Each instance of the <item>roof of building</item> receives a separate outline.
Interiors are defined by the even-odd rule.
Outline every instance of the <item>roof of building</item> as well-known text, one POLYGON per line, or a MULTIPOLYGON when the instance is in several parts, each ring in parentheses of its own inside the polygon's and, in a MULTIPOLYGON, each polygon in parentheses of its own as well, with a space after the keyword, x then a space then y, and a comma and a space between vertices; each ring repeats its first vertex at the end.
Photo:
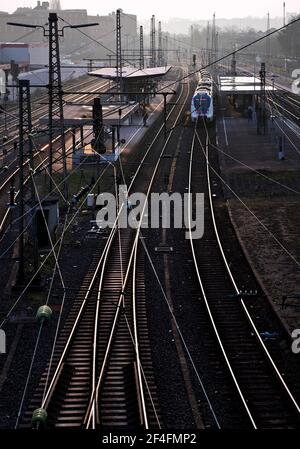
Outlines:
MULTIPOLYGON (((122 78, 130 79, 143 78, 157 77, 165 75, 171 68, 171 66, 167 66, 159 67, 152 68, 138 69, 134 67, 124 66, 122 69, 122 78)), ((111 79, 117 78, 117 71, 116 67, 105 67, 88 73, 89 75, 99 77, 111 79)))
MULTIPOLYGON (((130 102, 130 103, 121 105, 119 104, 106 104, 102 105, 103 115, 103 123, 108 126, 120 124, 129 119, 130 116, 139 109, 139 104, 135 102, 130 102), (121 114, 118 112, 121 111, 121 114)), ((93 115, 93 107, 88 105, 64 105, 64 125, 69 126, 92 125, 94 120, 93 115)), ((49 119, 47 116, 40 119, 40 124, 49 124, 49 119)), ((59 120, 54 119, 54 127, 59 120)))
MULTIPOLYGON (((219 76, 219 88, 221 93, 234 94, 234 93, 239 94, 246 94, 259 93, 261 90, 261 82, 259 78, 251 76, 219 76)), ((274 90, 272 86, 266 84, 265 89, 267 91, 274 90)))
POLYGON ((28 48, 29 44, 28 43, 18 42, 0 42, 0 48, 28 48))

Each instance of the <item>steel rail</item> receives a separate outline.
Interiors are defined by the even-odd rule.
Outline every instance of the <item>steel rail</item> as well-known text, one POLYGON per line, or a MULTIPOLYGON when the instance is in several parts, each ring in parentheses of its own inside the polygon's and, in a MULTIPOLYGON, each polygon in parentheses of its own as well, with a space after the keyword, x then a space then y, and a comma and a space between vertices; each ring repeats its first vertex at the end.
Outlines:
MULTIPOLYGON (((18 174, 19 170, 19 168, 15 169, 0 186, 0 194, 14 177, 18 174)), ((0 223, 0 235, 3 231, 3 229, 10 213, 10 209, 7 209, 5 213, 3 218, 0 223)), ((45 151, 49 147, 49 143, 48 143, 44 145, 39 149, 40 150, 34 152, 34 158, 35 158, 45 151)), ((44 163, 49 159, 49 155, 47 155, 43 160, 36 168, 35 170, 36 170, 43 166, 44 163)), ((58 135, 52 140, 52 144, 56 142, 60 139, 60 135, 58 135)), ((29 159, 27 159, 23 164, 24 169, 27 165, 29 165, 29 159)), ((69 128, 65 130, 65 135, 73 130, 71 129, 73 128, 69 128)), ((24 181, 24 185, 28 182, 29 178, 28 176, 24 181)), ((17 191, 16 194, 16 198, 18 197, 19 191, 17 191)), ((103 89, 106 87, 107 83, 105 85, 100 88, 103 89)), ((97 90, 99 89, 98 87, 97 90)), ((97 93, 96 91, 95 94, 97 93)))
MULTIPOLYGON (((70 95, 72 94, 68 94, 78 101, 83 98, 87 98, 94 95, 94 94, 89 91, 85 94, 83 93, 79 95, 78 94, 70 95)), ((102 92, 103 88, 104 90, 107 85, 109 85, 109 82, 106 83, 101 85, 95 88, 95 94, 96 96, 97 92, 102 92)), ((45 114, 41 115, 39 114, 41 113, 33 114, 38 116, 38 119, 34 119, 33 124, 33 128, 37 122, 38 123, 40 119, 47 116, 47 111, 45 114)), ((13 136, 7 143, 6 141, 6 145, 18 139, 18 135, 13 136)), ((10 162, 7 167, 9 168, 17 161, 17 157, 11 161, 10 162)), ((7 150, 7 154, 5 156, 9 155, 14 149, 14 147, 12 147, 7 150)), ((5 158, 4 157, 3 152, 0 156, 1 157, 5 158)), ((47 107, 43 107, 44 110, 47 107)), ((36 110, 35 113, 37 112, 36 110)), ((16 126, 18 125, 13 125, 16 126)))
MULTIPOLYGON (((78 325, 81 320, 98 275, 104 260, 112 244, 112 241, 116 231, 116 226, 118 222, 120 214, 124 205, 122 205, 115 220, 114 224, 106 243, 91 280, 87 289, 85 295, 66 343, 63 350, 49 386, 41 405, 42 408, 47 408, 50 402, 63 364, 76 332, 78 325)), ((128 193, 130 191, 135 180, 145 160, 149 154, 155 142, 164 129, 164 125, 162 124, 154 139, 141 160, 132 179, 128 189, 128 193)), ((176 105, 174 105, 168 115, 168 119, 173 111, 176 105)), ((93 405, 93 397, 88 408, 91 409, 93 405)))
MULTIPOLYGON (((92 85, 92 87, 95 83, 95 80, 91 81, 92 80, 85 80, 87 81, 77 84, 76 84, 72 87, 68 87, 65 92, 69 92, 69 90, 76 88, 79 86, 92 85)), ((34 109, 33 114, 35 116, 39 117, 41 113, 41 111, 46 110, 47 110, 47 105, 39 105, 38 107, 34 109)), ((18 117, 15 117, 9 124, 7 128, 7 130, 18 126, 18 117)), ((35 103, 40 103, 41 100, 45 98, 47 101, 48 97, 44 96, 40 98, 32 101, 32 107, 33 105, 34 107, 35 103)), ((0 128, 1 132, 4 131, 5 125, 1 123, 0 128)), ((12 142, 15 138, 16 137, 12 137, 10 140, 5 143, 7 145, 12 142)), ((14 108, 13 111, 14 111, 14 115, 18 114, 18 108, 14 108)), ((66 95, 72 97, 76 95, 71 92, 66 95)), ((5 110, 4 109, 3 114, 5 114, 5 110)), ((35 119, 34 118, 33 122, 37 120, 35 119)), ((0 157, 2 156, 1 154, 0 157)))
MULTIPOLYGON (((267 359, 271 365, 283 388, 291 401, 297 412, 300 416, 300 408, 297 402, 286 383, 279 371, 273 359, 265 345, 253 321, 243 298, 239 299, 246 316, 257 339, 267 359)), ((210 208, 216 237, 225 267, 230 278, 233 286, 237 295, 239 295, 240 291, 235 280, 226 257, 217 227, 214 210, 212 198, 210 178, 209 169, 210 169, 209 156, 209 137, 207 133, 206 140, 206 149, 205 149, 207 168, 207 176, 209 191, 210 208)))
MULTIPOLYGON (((116 326, 122 302, 125 300, 124 296, 124 292, 126 289, 131 269, 132 262, 134 259, 134 275, 136 274, 137 244, 139 237, 141 224, 144 216, 146 203, 145 203, 142 211, 141 216, 131 252, 125 276, 122 287, 122 291, 119 298, 114 321, 99 377, 96 389, 93 393, 87 413, 86 417, 87 427, 89 427, 92 421, 93 429, 96 423, 95 412, 97 409, 97 399, 102 385, 104 381, 106 367, 109 359, 114 334, 116 330, 116 326)), ((141 399, 143 419, 145 428, 148 428, 148 422, 144 396, 141 372, 141 366, 138 347, 138 337, 135 306, 136 304, 135 290, 134 286, 132 302, 134 318, 134 342, 137 364, 139 394, 141 399)), ((173 133, 173 129, 169 134, 164 144, 152 174, 146 196, 148 199, 151 189, 151 188, 163 155, 167 147, 173 133)), ((99 286, 99 292, 101 292, 104 278, 104 274, 107 263, 109 252, 112 246, 112 241, 111 241, 106 253, 101 275, 99 286)), ((182 104, 179 112, 177 115, 173 126, 177 124, 181 115, 189 95, 189 86, 185 101, 182 104)), ((153 140, 147 152, 148 153, 157 139, 163 129, 163 125, 162 125, 153 140)), ((143 162, 142 160, 130 184, 128 191, 130 191, 143 162)), ((176 106, 175 104, 169 114, 170 115, 176 106)), ((96 365, 96 360, 94 360, 94 372, 96 365)), ((183 94, 183 87, 180 94, 180 98, 183 94)), ((134 276, 133 281, 135 285, 136 280, 134 276)), ((117 228, 113 230, 115 235, 117 228)), ((94 373, 92 378, 95 378, 94 373)))
MULTIPOLYGON (((246 399, 243 394, 240 387, 236 377, 231 366, 230 362, 223 344, 214 319, 206 294, 204 286, 199 269, 192 236, 191 221, 192 210, 191 209, 191 202, 189 199, 188 206, 188 213, 189 233, 189 237, 191 248, 194 264, 200 288, 207 311, 215 334, 222 353, 229 371, 237 390, 239 396, 245 409, 250 421, 253 428, 257 429, 255 421, 248 407, 246 399)), ((192 193, 192 170, 193 160, 196 138, 196 134, 197 122, 195 123, 194 133, 191 148, 190 156, 189 171, 188 191, 190 196, 192 193)))

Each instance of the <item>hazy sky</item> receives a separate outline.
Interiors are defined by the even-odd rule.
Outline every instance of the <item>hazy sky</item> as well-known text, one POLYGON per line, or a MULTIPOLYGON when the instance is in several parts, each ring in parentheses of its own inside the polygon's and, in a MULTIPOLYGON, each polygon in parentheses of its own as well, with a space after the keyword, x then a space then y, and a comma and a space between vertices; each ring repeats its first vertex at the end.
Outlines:
MULTIPOLYGON (((210 1, 189 0, 186 2, 182 0, 169 1, 157 0, 109 0, 105 1, 93 0, 61 0, 62 7, 65 9, 86 8, 90 14, 97 14, 104 15, 118 8, 122 8, 125 12, 137 14, 140 19, 149 18, 153 13, 160 19, 165 19, 169 17, 176 17, 198 19, 206 19, 212 16, 214 11, 218 17, 226 18, 252 16, 265 16, 269 10, 271 16, 282 16, 282 8, 283 2, 280 0, 235 0, 208 0, 210 1)), ((36 6, 36 0, 0 0, 0 10, 11 12, 15 10, 17 6, 36 6)), ((299 0, 287 0, 286 5, 287 11, 292 12, 300 12, 300 4, 299 0)))

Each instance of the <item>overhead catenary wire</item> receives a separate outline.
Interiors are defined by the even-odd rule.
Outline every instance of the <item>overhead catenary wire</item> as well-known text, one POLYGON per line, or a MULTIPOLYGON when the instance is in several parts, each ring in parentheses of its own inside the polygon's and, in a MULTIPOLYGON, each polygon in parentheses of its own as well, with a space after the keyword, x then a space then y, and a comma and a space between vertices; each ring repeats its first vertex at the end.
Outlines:
POLYGON ((238 200, 244 207, 255 219, 260 225, 281 248, 296 265, 300 268, 300 263, 272 231, 260 220, 257 216, 247 205, 240 197, 230 186, 220 174, 216 171, 207 158, 204 150, 201 145, 201 140, 196 130, 197 141, 199 141, 202 151, 206 158, 207 162, 214 173, 238 200))
MULTIPOLYGON (((42 165, 41 163, 38 167, 38 169, 34 169, 32 173, 37 174, 38 170, 40 171, 42 166, 42 170, 46 170, 47 172, 47 168, 48 164, 44 164, 45 161, 46 163, 47 158, 43 161, 42 159, 42 165)), ((37 150, 37 154, 41 159, 40 152, 39 150, 38 150, 33 138, 35 136, 32 136, 32 139, 35 146, 35 149, 37 150)), ((60 184, 56 184, 56 188, 46 196, 47 198, 50 194, 50 193, 54 192, 62 182, 64 182, 64 178, 63 180, 60 184)), ((30 213, 34 208, 34 207, 25 212, 24 215, 24 216, 30 213)), ((62 158, 62 156, 61 156, 53 161, 55 162, 53 163, 59 162, 62 158)), ((11 224, 15 223, 20 219, 23 217, 18 217, 18 218, 14 220, 11 224)), ((72 131, 71 129, 65 131, 66 133, 69 131, 73 132, 72 131)), ((86 136, 92 135, 92 132, 91 132, 86 136)), ((62 195, 63 200, 67 202, 68 203, 63 196, 62 195)), ((24 164, 28 163, 28 160, 24 162, 24 164)), ((69 175, 67 175, 66 178, 67 179, 71 174, 69 175)), ((2 241, 3 237, 2 237, 0 241, 2 241)), ((55 180, 52 181, 55 183, 55 180)), ((69 151, 71 148, 70 146, 69 151)))
MULTIPOLYGON (((300 21, 300 17, 298 17, 287 24, 268 33, 263 36, 258 38, 251 42, 242 46, 231 52, 209 63, 204 65, 200 68, 191 72, 177 80, 175 81, 177 82, 172 82, 163 88, 166 89, 178 82, 183 81, 194 75, 198 73, 202 70, 204 70, 220 62, 245 49, 267 38, 272 35, 281 31, 286 28, 291 26, 300 21)), ((160 90, 156 91, 160 93, 160 90)))
MULTIPOLYGON (((51 353, 50 360, 47 371, 47 375, 43 393, 42 402, 43 403, 46 394, 50 376, 55 351, 61 323, 62 315, 64 308, 66 295, 66 291, 64 291, 62 302, 58 319, 54 340, 52 347, 52 351, 51 353)), ((66 215, 64 228, 62 234, 64 234, 66 229, 67 221, 67 215, 66 215)), ((94 143, 97 143, 99 138, 100 138, 100 132, 96 138, 96 142, 94 143)), ((63 239, 62 237, 60 246, 61 246, 63 239)), ((102 155, 98 153, 100 157, 102 155)))
MULTIPOLYGON (((158 417, 158 412, 155 406, 149 384, 144 371, 142 365, 140 358, 141 357, 137 357, 137 362, 141 369, 143 374, 143 378, 145 382, 155 416, 157 424, 161 429, 161 424, 158 417)), ((137 356, 138 352, 137 347, 137 343, 134 338, 131 327, 130 328, 129 320, 127 316, 125 300, 125 295, 123 298, 123 305, 125 322, 128 329, 133 346, 137 356)), ((120 270, 121 282, 123 286, 124 280, 123 262, 122 251, 122 245, 121 234, 120 230, 119 223, 117 223, 118 229, 118 242, 119 248, 120 266, 120 270)), ((118 192, 118 187, 116 175, 115 170, 114 172, 115 190, 115 194, 117 198, 118 192)), ((125 179, 124 180, 124 184, 126 184, 125 179)))
MULTIPOLYGON (((64 178, 57 184, 55 184, 55 187, 51 190, 53 191, 48 192, 44 198, 44 200, 48 199, 55 192, 57 188, 61 185, 71 176, 79 169, 81 168, 88 158, 88 154, 74 169, 67 174, 65 178, 64 178)), ((0 240, 0 244, 1 243, 6 234, 11 228, 13 225, 17 223, 20 219, 24 218, 34 211, 35 207, 37 206, 34 206, 29 208, 24 213, 22 217, 18 217, 13 220, 10 224, 8 229, 7 229, 3 235, 0 240)), ((6 250, 2 253, 0 255, 0 261, 14 245, 18 239, 18 237, 16 237, 6 250)), ((21 235, 25 233, 31 225, 31 221, 29 221, 24 228, 22 234, 19 235, 21 235)), ((34 169, 31 175, 35 176, 36 175, 36 171, 34 169)), ((61 155, 55 162, 59 162, 59 161, 62 157, 61 155)), ((66 198, 63 198, 67 205, 69 205, 69 202, 64 199, 66 198)))
POLYGON ((51 248, 55 260, 55 264, 59 273, 59 275, 63 289, 65 289, 66 288, 61 269, 59 265, 52 238, 49 228, 49 227, 45 214, 42 204, 42 201, 39 195, 37 187, 33 176, 31 174, 31 177, 34 187, 36 197, 38 201, 39 205, 43 218, 51 248))
MULTIPOLYGON (((32 142, 37 155, 40 159, 43 164, 44 169, 49 178, 51 178, 52 181, 55 187, 53 190, 58 192, 62 199, 66 204, 69 204, 69 202, 65 197, 62 191, 57 184, 54 178, 50 173, 47 166, 45 165, 44 164, 44 160, 42 160, 40 152, 37 147, 35 141, 33 137, 31 140, 32 142)), ((64 177, 66 180, 67 175, 64 177)), ((64 157, 63 155, 62 158, 64 157)))
MULTIPOLYGON (((196 130, 195 131, 198 140, 200 144, 201 149, 204 155, 206 163, 206 168, 208 181, 209 199, 210 204, 211 216, 213 221, 213 225, 219 248, 220 249, 223 261, 225 264, 227 272, 234 287, 236 294, 239 294, 240 292, 232 273, 227 260, 220 238, 217 227, 212 199, 212 196, 210 180, 210 169, 212 169, 215 174, 217 174, 216 170, 212 167, 209 161, 209 143, 207 129, 205 126, 206 132, 206 147, 204 150, 204 146, 196 130)), ((245 303, 243 297, 240 298, 240 303, 255 334, 264 352, 272 366, 275 372, 275 373, 288 396, 296 409, 298 414, 300 413, 300 408, 297 402, 289 388, 286 383, 284 379, 262 339, 261 335, 257 329, 245 303)), ((204 117, 203 118, 203 122, 205 122, 204 117)))
MULTIPOLYGON (((27 375, 25 385, 23 391, 15 425, 15 429, 19 428, 18 427, 21 416, 30 380, 32 374, 33 368, 37 353, 39 344, 41 339, 42 329, 45 323, 45 320, 42 320, 40 324, 38 333, 30 364, 27 375)), ((48 305, 51 293, 55 275, 56 271, 56 265, 54 265, 53 273, 51 278, 51 282, 47 296, 46 305, 48 305)), ((57 256, 58 258, 61 251, 63 239, 62 238, 58 250, 57 256)), ((64 291, 63 296, 63 304, 67 292, 64 291)), ((61 314, 58 318, 60 319, 61 314)), ((66 226, 66 219, 65 224, 66 226)))
MULTIPOLYGON (((18 304, 26 292, 45 264, 52 254, 53 250, 51 247, 51 249, 42 262, 39 267, 31 277, 13 304, 8 311, 0 324, 0 330, 7 321, 11 314, 18 304)), ((67 225, 66 230, 67 231, 73 222, 80 212, 83 206, 85 201, 90 193, 95 189, 96 183, 100 181, 106 171, 108 167, 108 165, 99 176, 96 181, 96 182, 90 189, 87 193, 82 202, 82 203, 71 218, 67 225)), ((55 248, 60 243, 61 237, 59 237, 53 246, 55 248)))
MULTIPOLYGON (((52 190, 52 191, 47 193, 43 200, 45 200, 50 197, 61 184, 65 182, 68 178, 74 174, 74 172, 81 168, 82 166, 88 158, 88 154, 69 174, 67 174, 65 178, 60 181, 52 190)), ((35 206, 34 206, 30 208, 25 212, 24 213, 22 217, 19 217, 13 220, 10 225, 11 226, 16 223, 23 217, 27 216, 30 213, 35 209, 35 206)), ((4 257, 7 253, 13 246, 17 240, 19 238, 17 237, 10 245, 5 251, 5 252, 0 255, 0 259, 4 257)), ((25 233, 27 229, 31 226, 31 222, 27 222, 29 223, 24 227, 23 233, 25 233)), ((59 162, 59 161, 62 157, 61 155, 60 158, 56 159, 55 162, 59 162)), ((67 205, 70 205, 70 203, 63 198, 67 205)), ((94 150, 100 157, 104 157, 102 155, 98 153, 94 150)), ((32 175, 36 174, 35 170, 33 170, 32 175)), ((1 242, 3 238, 3 236, 0 241, 1 242)), ((111 164, 110 160, 108 163, 111 164)))
MULTIPOLYGON (((130 256, 119 299, 116 313, 112 327, 108 344, 101 369, 96 388, 93 388, 92 396, 90 402, 86 416, 88 421, 88 426, 92 418, 94 420, 95 401, 97 401, 97 397, 104 374, 105 369, 108 362, 109 352, 111 346, 117 323, 118 316, 120 311, 119 309, 122 304, 124 304, 124 292, 129 278, 130 270, 136 247, 138 241, 139 231, 138 230, 135 237, 130 256)), ((112 230, 108 239, 101 257, 103 260, 100 277, 99 288, 99 294, 101 294, 104 273, 109 253, 114 236, 116 232, 116 226, 119 219, 120 213, 124 206, 124 203, 123 203, 115 220, 112 230)), ((140 168, 145 159, 164 126, 162 125, 148 149, 144 155, 139 165, 140 168)), ((131 189, 139 170, 137 170, 130 183, 129 190, 131 189)), ((170 134, 160 153, 162 155, 170 138, 170 134)), ((149 195, 149 190, 153 182, 154 174, 153 174, 150 181, 150 184, 147 191, 147 195, 149 195)), ((154 169, 154 173, 156 172, 161 159, 159 158, 154 169)), ((178 121, 179 117, 182 112, 183 106, 176 118, 175 122, 178 121)), ((181 87, 181 96, 183 93, 183 87, 181 87)), ((100 295, 98 299, 100 302, 100 295)), ((175 104, 172 109, 174 110, 175 104)), ((142 213, 144 213, 144 208, 142 213)), ((74 326, 72 332, 74 331, 74 326)))
MULTIPOLYGON (((0 328, 5 324, 10 315, 17 305, 23 296, 46 262, 50 256, 51 254, 51 250, 40 266, 38 270, 34 273, 32 277, 11 308, 3 320, 0 324, 0 328)), ((96 181, 95 186, 92 186, 90 192, 88 192, 85 198, 86 199, 88 194, 93 191, 96 185, 104 175, 109 165, 111 165, 111 161, 105 168, 102 173, 96 181)), ((84 202, 83 201, 81 206, 76 212, 67 227, 71 226, 72 223, 83 206, 84 202)), ((135 131, 135 132, 130 138, 126 145, 131 141, 140 130, 140 128, 135 131)), ((150 116, 154 114, 155 110, 160 107, 163 102, 162 100, 151 113, 150 116)), ((45 200, 51 193, 51 192, 46 195, 45 200)), ((63 179, 59 185, 65 181, 63 179)), ((57 242, 56 242, 54 246, 55 246, 59 243, 57 242)), ((71 172, 67 177, 71 176, 71 172)), ((122 153, 124 149, 120 152, 122 153)))
POLYGON ((238 159, 234 157, 229 153, 224 151, 221 147, 214 144, 213 144, 208 136, 211 147, 215 149, 226 157, 230 159, 251 171, 262 177, 270 182, 280 186, 280 187, 298 195, 300 195, 300 191, 294 189, 285 184, 284 184, 279 181, 268 176, 256 169, 252 167, 238 159))
MULTIPOLYGON (((56 327, 55 332, 54 339, 51 352, 50 359, 47 369, 47 373, 46 378, 43 394, 42 401, 43 401, 45 396, 49 380, 50 374, 52 367, 56 345, 59 333, 62 317, 62 315, 64 310, 66 295, 66 290, 64 290, 59 313, 56 327)), ((58 254, 59 255, 61 250, 65 232, 66 231, 68 214, 66 214, 65 220, 59 247, 58 254)), ((51 281, 51 286, 50 284, 49 292, 51 291, 54 280, 55 272, 54 270, 53 275, 51 281)), ((47 304, 50 297, 48 294, 47 300, 47 304)))
POLYGON ((160 289, 164 299, 166 303, 176 328, 184 347, 187 355, 200 386, 205 398, 214 420, 218 428, 221 429, 220 423, 211 401, 205 387, 200 374, 198 371, 187 343, 181 330, 172 307, 169 302, 168 298, 163 286, 153 262, 147 247, 144 239, 141 234, 140 238, 151 267, 160 289))
MULTIPOLYGON (((276 125, 282 133, 287 139, 290 143, 296 152, 300 155, 300 150, 299 150, 297 145, 294 143, 290 137, 284 130, 280 125, 278 122, 278 120, 274 120, 274 121, 276 125)), ((277 112, 279 117, 282 119, 287 119, 279 110, 279 108, 275 105, 274 107, 277 112)), ((292 133, 296 136, 297 139, 300 139, 300 135, 296 133, 296 130, 292 129, 291 128, 292 133)), ((271 110, 270 97, 268 93, 267 96, 266 96, 269 107, 271 110)))
MULTIPOLYGON (((79 28, 75 28, 75 30, 76 30, 85 36, 92 41, 96 43, 108 51, 116 56, 117 56, 116 52, 115 51, 110 49, 101 43, 101 42, 84 32, 79 28)), ((124 61, 131 65, 133 65, 135 68, 135 65, 131 63, 131 61, 123 57, 122 56, 122 61, 124 61)), ((59 16, 60 20, 61 20, 69 25, 72 25, 68 21, 60 17, 59 16)), ((137 71, 141 70, 143 72, 146 74, 148 74, 142 69, 137 68, 137 71)))

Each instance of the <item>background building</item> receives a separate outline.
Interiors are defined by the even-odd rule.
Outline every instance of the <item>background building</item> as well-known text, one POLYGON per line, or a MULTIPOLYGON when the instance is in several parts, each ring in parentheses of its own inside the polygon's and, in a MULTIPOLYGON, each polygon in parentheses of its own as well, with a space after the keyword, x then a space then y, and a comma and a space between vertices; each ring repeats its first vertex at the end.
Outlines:
MULTIPOLYGON (((61 51, 63 55, 67 55, 71 59, 77 60, 83 57, 98 58, 105 58, 110 50, 115 51, 115 12, 105 16, 99 15, 89 16, 86 9, 51 9, 48 1, 37 1, 36 7, 21 7, 11 14, 0 11, 0 42, 5 43, 11 42, 28 43, 47 42, 47 38, 43 37, 42 29, 32 30, 24 28, 20 28, 7 25, 7 21, 29 23, 36 25, 47 25, 49 12, 57 12, 60 18, 67 22, 64 24, 82 24, 90 22, 99 22, 98 26, 80 30, 75 30, 66 29, 64 38, 61 41, 61 51), (91 40, 88 36, 100 43, 91 40)), ((126 48, 127 43, 132 46, 137 39, 137 17, 134 15, 128 15, 122 12, 122 30, 123 44, 126 48)))

